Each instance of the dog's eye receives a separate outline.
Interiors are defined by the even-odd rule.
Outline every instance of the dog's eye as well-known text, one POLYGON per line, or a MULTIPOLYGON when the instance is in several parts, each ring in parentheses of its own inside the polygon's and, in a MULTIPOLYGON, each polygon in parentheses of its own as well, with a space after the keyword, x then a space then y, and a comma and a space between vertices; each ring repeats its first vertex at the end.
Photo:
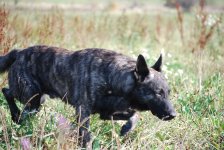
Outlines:
POLYGON ((157 91, 156 96, 159 97, 163 97, 164 93, 164 91, 165 90, 161 89, 157 91))
POLYGON ((158 93, 159 95, 163 95, 164 94, 164 90, 162 89, 160 89, 158 93))

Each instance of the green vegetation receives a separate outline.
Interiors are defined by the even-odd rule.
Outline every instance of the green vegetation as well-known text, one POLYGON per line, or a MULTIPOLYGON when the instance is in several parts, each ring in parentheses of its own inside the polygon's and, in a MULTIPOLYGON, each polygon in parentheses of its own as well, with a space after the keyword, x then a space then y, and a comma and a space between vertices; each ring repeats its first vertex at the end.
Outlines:
MULTIPOLYGON (((140 113, 141 119, 135 130, 124 137, 119 137, 119 132, 121 125, 125 122, 105 121, 99 120, 98 115, 91 116, 91 129, 94 149, 208 149, 224 149, 224 49, 224 41, 223 37, 224 33, 224 26, 221 13, 207 13, 203 10, 199 12, 197 8, 191 13, 183 14, 181 10, 177 10, 178 13, 171 12, 165 13, 137 12, 125 13, 114 13, 108 10, 93 12, 86 11, 81 12, 63 11, 57 8, 53 8, 48 11, 36 11, 11 9, 2 6, 0 9, 0 49, 1 55, 14 48, 23 48, 37 44, 41 44, 52 45, 74 50, 92 47, 97 47, 115 50, 135 58, 140 52, 145 56, 151 65, 163 50, 165 58, 163 68, 164 73, 167 77, 172 90, 170 98, 178 113, 176 119, 169 122, 164 122, 156 118, 149 112, 140 113)), ((2 93, 0 93, 0 149, 22 149, 22 143, 26 142, 30 146, 34 149, 68 149, 77 148, 77 139, 75 130, 69 131, 67 124, 74 121, 74 109, 70 106, 61 102, 61 101, 48 99, 38 114, 27 118, 22 125, 17 125, 11 122, 10 112, 2 93), (63 124, 59 123, 62 115, 68 120, 63 124)), ((7 86, 6 73, 1 75, 0 82, 1 88, 7 86)), ((18 103, 21 109, 24 107, 18 103)))

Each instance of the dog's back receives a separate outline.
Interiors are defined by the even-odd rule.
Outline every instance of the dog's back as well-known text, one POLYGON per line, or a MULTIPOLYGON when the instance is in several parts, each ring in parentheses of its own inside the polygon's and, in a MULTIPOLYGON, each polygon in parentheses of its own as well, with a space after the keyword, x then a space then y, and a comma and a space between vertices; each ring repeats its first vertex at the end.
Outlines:
POLYGON ((9 85, 12 91, 14 97, 19 99, 22 103, 27 103, 27 96, 24 97, 25 90, 27 86, 35 86, 41 94, 48 94, 52 97, 59 97, 73 105, 84 100, 83 95, 87 96, 88 102, 83 102, 93 105, 97 96, 97 93, 104 93, 105 90, 110 90, 115 89, 113 92, 120 94, 129 90, 132 83, 127 80, 133 77, 128 75, 135 65, 135 61, 131 60, 130 58, 112 51, 100 49, 88 49, 72 52, 61 48, 44 46, 34 46, 23 50, 18 53, 15 61, 9 70, 9 85))

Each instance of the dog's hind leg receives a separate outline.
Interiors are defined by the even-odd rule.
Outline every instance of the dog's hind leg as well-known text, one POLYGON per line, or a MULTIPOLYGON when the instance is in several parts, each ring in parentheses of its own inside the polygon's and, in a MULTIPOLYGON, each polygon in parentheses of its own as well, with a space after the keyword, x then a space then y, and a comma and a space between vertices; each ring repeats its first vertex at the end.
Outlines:
POLYGON ((20 117, 20 111, 16 104, 13 96, 10 90, 10 89, 7 88, 3 88, 2 91, 6 99, 9 106, 12 120, 16 123, 20 123, 21 122, 20 117))
POLYGON ((41 97, 43 94, 41 91, 41 89, 39 83, 31 76, 27 74, 22 74, 17 86, 13 86, 13 84, 11 84, 11 87, 14 87, 14 93, 16 93, 18 100, 24 104, 25 106, 22 113, 22 118, 24 118, 29 114, 36 114, 39 110, 40 105, 41 97))
POLYGON ((89 110, 91 109, 86 108, 86 106, 81 105, 76 107, 77 120, 79 131, 79 145, 82 147, 91 147, 91 141, 90 143, 91 136, 88 130, 89 130, 89 126, 90 120, 89 121, 90 114, 89 110))

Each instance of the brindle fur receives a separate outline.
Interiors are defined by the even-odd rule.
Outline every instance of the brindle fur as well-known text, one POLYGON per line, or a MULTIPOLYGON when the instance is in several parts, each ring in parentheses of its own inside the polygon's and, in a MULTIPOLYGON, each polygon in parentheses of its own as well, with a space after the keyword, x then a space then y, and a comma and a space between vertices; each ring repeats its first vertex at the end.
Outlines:
POLYGON ((153 114, 157 116, 161 119, 168 120, 175 117, 175 112, 168 99, 169 88, 161 72, 162 57, 156 62, 152 68, 148 68, 143 56, 139 55, 138 60, 136 61, 124 55, 112 51, 101 49, 86 49, 78 51, 70 51, 61 48, 45 46, 34 46, 21 50, 13 50, 5 56, 0 56, 0 72, 4 72, 8 70, 8 76, 9 88, 3 88, 2 91, 8 103, 13 121, 17 123, 21 123, 20 115, 20 111, 15 103, 15 99, 26 105, 25 112, 35 110, 39 110, 41 96, 46 93, 52 98, 60 98, 73 106, 76 110, 78 116, 77 120, 81 121, 85 121, 79 132, 83 136, 83 147, 90 141, 90 133, 88 132, 89 124, 89 115, 96 113, 100 113, 100 119, 129 120, 122 128, 121 135, 124 135, 128 132, 135 126, 137 119, 136 110, 144 111, 151 110, 153 114))

